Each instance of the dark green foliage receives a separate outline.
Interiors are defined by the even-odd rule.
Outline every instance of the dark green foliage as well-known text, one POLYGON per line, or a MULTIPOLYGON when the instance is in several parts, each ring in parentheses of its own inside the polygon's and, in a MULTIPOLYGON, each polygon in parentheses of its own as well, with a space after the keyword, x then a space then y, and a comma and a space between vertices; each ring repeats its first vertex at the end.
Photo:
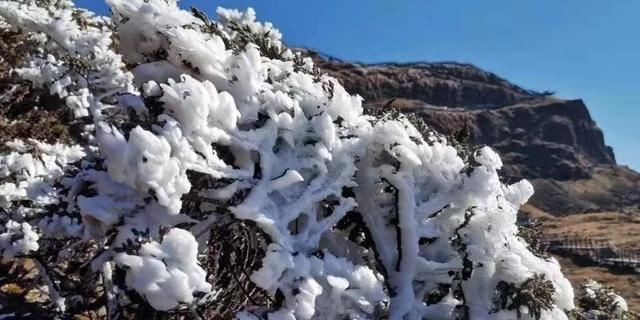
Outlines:
POLYGON ((216 22, 210 20, 206 14, 202 11, 194 7, 191 7, 191 12, 193 16, 199 19, 205 23, 201 27, 201 31, 205 33, 212 34, 219 36, 223 41, 226 48, 232 49, 235 51, 237 50, 237 46, 232 42, 231 42, 229 38, 221 32, 216 22))
POLYGON ((527 244, 528 248, 532 253, 538 257, 546 259, 550 257, 547 251, 549 245, 542 240, 543 233, 541 229, 541 225, 538 221, 534 220, 530 220, 525 222, 518 226, 518 232, 517 236, 523 240, 527 244))
POLYGON ((69 70, 74 72, 78 74, 78 75, 87 79, 90 71, 92 71, 91 64, 89 60, 85 57, 77 55, 68 54, 65 56, 61 57, 61 59, 65 64, 69 66, 69 70))
POLYGON ((460 273, 460 280, 468 280, 471 276, 473 269, 473 265, 472 261, 468 258, 467 245, 465 241, 463 236, 459 233, 461 229, 465 228, 469 223, 471 219, 475 214, 476 207, 471 207, 465 211, 464 222, 455 230, 455 236, 451 240, 452 247, 459 253, 463 263, 463 268, 460 273))
POLYGON ((540 319, 544 310, 553 310, 555 289, 552 282, 546 278, 545 274, 535 274, 519 285, 503 281, 500 281, 496 287, 493 300, 494 306, 493 312, 497 312, 501 310, 505 310, 516 311, 519 320, 522 315, 522 307, 526 307, 532 318, 536 319, 540 319))
POLYGON ((458 153, 465 161, 465 167, 460 171, 468 176, 478 167, 482 165, 476 159, 476 157, 479 156, 479 152, 483 146, 474 146, 459 144, 456 145, 454 145, 458 153))
POLYGON ((248 44, 252 43, 258 46, 262 56, 272 59, 287 60, 282 57, 284 51, 282 47, 273 45, 269 36, 269 31, 263 34, 254 33, 248 25, 240 25, 232 21, 228 27, 237 33, 236 37, 237 37, 238 44, 237 48, 234 48, 235 53, 237 53, 245 48, 248 44))
POLYGON ((471 135, 470 128, 468 123, 465 123, 462 128, 456 131, 453 136, 455 141, 461 144, 469 144, 471 135))
POLYGON ((568 313, 570 319, 575 320, 591 319, 604 320, 633 320, 640 319, 638 315, 623 309, 620 304, 620 296, 611 288, 591 280, 581 286, 580 290, 576 290, 576 309, 568 313))
POLYGON ((323 74, 322 73, 317 66, 313 66, 311 71, 309 72, 305 70, 305 65, 304 58, 301 53, 296 53, 296 54, 293 59, 294 65, 294 70, 297 72, 304 72, 308 73, 314 77, 314 81, 316 82, 320 82, 323 74))
POLYGON ((452 285, 446 284, 440 284, 439 286, 431 290, 427 295, 425 301, 426 304, 429 305, 440 303, 448 294, 450 292, 451 286, 452 285))
POLYGON ((473 262, 469 259, 469 255, 467 251, 467 244, 464 239, 464 235, 459 232, 468 225, 475 214, 476 207, 470 207, 465 212, 463 223, 456 228, 454 235, 450 240, 452 246, 458 253, 462 262, 462 268, 460 271, 452 272, 453 282, 452 291, 453 297, 461 301, 462 303, 456 306, 455 315, 456 313, 455 320, 469 320, 468 308, 464 291, 462 284, 471 277, 473 270, 473 262))

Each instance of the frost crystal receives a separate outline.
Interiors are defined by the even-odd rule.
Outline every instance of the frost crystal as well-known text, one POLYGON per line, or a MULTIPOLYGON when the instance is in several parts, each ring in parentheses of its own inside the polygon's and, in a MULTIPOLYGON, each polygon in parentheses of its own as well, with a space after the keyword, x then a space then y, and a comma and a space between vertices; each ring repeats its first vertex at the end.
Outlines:
POLYGON ((151 306, 158 310, 168 310, 175 307, 180 303, 192 303, 194 291, 209 292, 212 286, 206 282, 206 275, 204 271, 197 263, 198 246, 192 234, 182 229, 172 229, 164 237, 161 243, 153 242, 143 244, 138 255, 130 255, 126 253, 121 253, 115 256, 115 262, 128 267, 126 280, 127 284, 145 296, 151 306))
POLYGON ((488 147, 479 148, 465 161, 444 137, 429 131, 421 132, 405 117, 363 115, 362 98, 348 94, 337 80, 314 69, 312 61, 284 47, 280 33, 271 24, 257 22, 255 12, 219 9, 217 22, 198 10, 182 11, 173 0, 108 0, 113 17, 98 17, 65 1, 0 1, 0 18, 36 39, 38 46, 16 70, 19 77, 58 96, 84 128, 77 146, 50 145, 35 141, 16 141, 0 157, 0 205, 3 210, 0 246, 4 257, 48 257, 42 268, 69 270, 64 260, 80 262, 72 279, 88 279, 102 290, 83 291, 79 283, 58 288, 55 281, 47 281, 51 299, 67 303, 58 310, 82 310, 83 296, 102 292, 108 317, 139 312, 146 303, 158 311, 194 313, 203 318, 219 316, 209 313, 212 309, 240 319, 366 319, 381 317, 400 319, 566 319, 565 310, 573 309, 573 291, 555 259, 537 257, 517 234, 516 214, 534 191, 528 181, 502 185, 497 171, 503 166, 498 155, 488 147), (529 297, 516 292, 532 278, 544 279, 545 301, 530 312, 508 301, 496 309, 495 297, 529 297), (215 305, 232 289, 212 285, 229 274, 211 273, 222 267, 235 272, 231 278, 248 280, 240 285, 248 300, 233 307, 215 305), (216 235, 238 222, 254 225, 259 232, 229 235, 224 245, 229 257, 217 251, 216 235), (253 266, 240 263, 240 251, 260 260, 253 266))

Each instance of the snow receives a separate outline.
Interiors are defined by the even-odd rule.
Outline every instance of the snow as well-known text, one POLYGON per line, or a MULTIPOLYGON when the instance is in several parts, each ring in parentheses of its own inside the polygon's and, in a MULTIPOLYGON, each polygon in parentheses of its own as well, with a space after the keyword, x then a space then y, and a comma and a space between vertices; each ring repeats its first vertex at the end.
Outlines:
POLYGON ((295 170, 287 170, 282 176, 271 181, 271 188, 274 190, 278 190, 286 188, 295 183, 304 181, 304 178, 295 170))
POLYGON ((186 172, 180 168, 179 161, 171 156, 171 147, 166 139, 158 136, 138 126, 130 131, 128 142, 117 129, 101 127, 98 131, 98 137, 102 150, 107 154, 106 161, 109 173, 114 181, 125 184, 131 187, 144 191, 151 189, 154 191, 159 203, 169 208, 171 212, 177 214, 181 206, 180 197, 190 190, 190 184, 186 176, 186 172))
POLYGON ((76 237, 81 237, 84 227, 77 218, 73 218, 65 215, 53 215, 50 217, 44 218, 38 223, 38 227, 43 235, 47 237, 58 238, 64 238, 69 236, 76 237))
POLYGON ((283 251, 281 247, 276 244, 270 244, 267 249, 266 257, 264 258, 262 267, 251 275, 251 280, 262 288, 273 292, 277 287, 277 285, 282 274, 288 267, 294 267, 293 259, 289 253, 283 251))
POLYGON ((19 255, 26 254, 32 251, 37 251, 39 247, 38 242, 39 236, 32 228, 30 224, 26 223, 19 223, 10 219, 0 231, 0 250, 3 256, 9 258, 19 255), (14 239, 17 235, 19 239, 14 239))
POLYGON ((627 302, 620 296, 602 284, 590 279, 583 285, 582 290, 585 296, 589 300, 584 302, 587 304, 597 304, 593 307, 597 310, 586 310, 584 316, 588 319, 597 319, 608 316, 615 317, 624 318, 628 308, 627 302))
POLYGON ((140 251, 140 255, 133 256, 122 252, 114 258, 117 263, 128 267, 126 279, 127 285, 141 293, 156 310, 168 310, 174 308, 180 303, 191 303, 193 299, 193 292, 207 292, 211 291, 211 285, 206 282, 206 273, 197 263, 198 244, 192 234, 185 230, 174 228, 167 233, 161 243, 155 242, 144 243, 140 251))

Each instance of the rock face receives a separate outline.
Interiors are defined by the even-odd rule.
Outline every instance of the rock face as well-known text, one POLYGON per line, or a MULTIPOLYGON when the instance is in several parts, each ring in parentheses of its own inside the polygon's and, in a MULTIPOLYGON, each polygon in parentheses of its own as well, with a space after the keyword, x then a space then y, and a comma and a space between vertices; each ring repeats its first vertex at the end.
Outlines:
POLYGON ((433 108, 421 108, 417 110, 427 122, 442 132, 451 133, 458 129, 455 125, 466 124, 470 127, 471 139, 473 143, 490 145, 501 152, 506 163, 504 174, 515 177, 554 179, 562 181, 589 178, 592 165, 616 165, 612 149, 604 144, 603 134, 590 117, 587 108, 581 100, 559 100, 546 98, 540 100, 492 109, 472 110, 452 110, 433 108))
POLYGON ((640 202, 640 174, 628 168, 617 166, 613 150, 605 144, 603 134, 591 117, 587 107, 582 100, 564 100, 553 97, 551 92, 536 92, 519 87, 496 75, 468 64, 452 63, 364 64, 348 62, 325 56, 309 50, 303 50, 305 54, 311 56, 320 69, 339 79, 349 92, 361 94, 365 101, 365 106, 385 105, 421 115, 425 122, 444 134, 453 134, 467 126, 471 143, 490 145, 501 153, 505 165, 503 171, 505 176, 515 179, 528 178, 534 185, 537 191, 530 203, 543 210, 556 214, 613 210, 636 211, 640 202))

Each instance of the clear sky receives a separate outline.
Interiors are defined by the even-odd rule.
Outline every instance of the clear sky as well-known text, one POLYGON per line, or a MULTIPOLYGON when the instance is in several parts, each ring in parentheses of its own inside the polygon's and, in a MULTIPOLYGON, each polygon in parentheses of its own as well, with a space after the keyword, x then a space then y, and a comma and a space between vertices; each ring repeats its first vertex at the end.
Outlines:
MULTIPOLYGON (((365 62, 450 61, 468 62, 493 72, 528 89, 554 91, 561 98, 581 98, 585 100, 595 120, 605 133, 606 143, 614 148, 618 162, 640 170, 640 0, 540 0, 530 1, 508 0, 333 0, 312 1, 290 0, 225 0, 221 1, 183 0, 181 7, 196 6, 214 16, 215 7, 220 6, 243 9, 250 6, 256 9, 259 21, 271 21, 284 35, 284 40, 290 45, 310 47, 342 59, 365 62)), ((102 13, 106 13, 106 6, 95 0, 80 0, 77 4, 102 13)))

